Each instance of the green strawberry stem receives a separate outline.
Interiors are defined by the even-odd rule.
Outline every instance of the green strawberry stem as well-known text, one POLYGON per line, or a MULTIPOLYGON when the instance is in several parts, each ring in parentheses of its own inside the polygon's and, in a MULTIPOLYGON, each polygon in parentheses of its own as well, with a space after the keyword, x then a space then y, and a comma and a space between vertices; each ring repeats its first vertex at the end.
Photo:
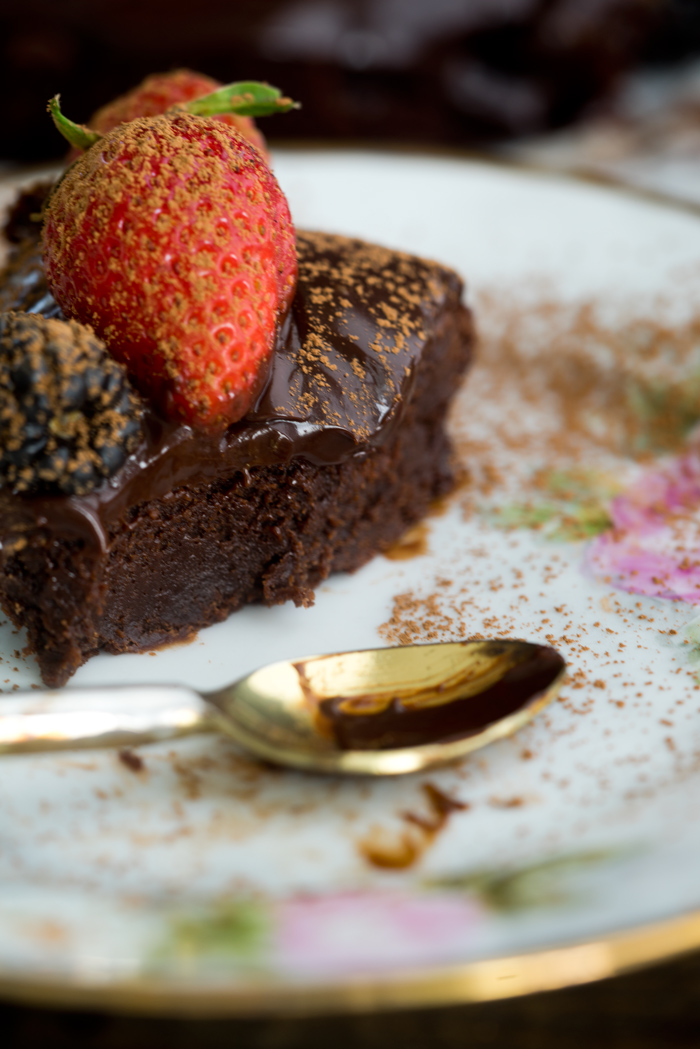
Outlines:
POLYGON ((282 95, 279 89, 267 84, 252 81, 229 84, 199 99, 184 104, 183 108, 194 115, 209 116, 225 113, 233 113, 244 116, 264 116, 300 108, 300 104, 282 95))
POLYGON ((81 150, 87 150, 102 137, 99 133, 92 131, 84 125, 79 125, 71 121, 62 114, 60 107, 60 95, 56 94, 48 103, 48 110, 57 129, 70 144, 81 150))
MULTIPOLYGON (((280 90, 270 85, 252 81, 229 84, 199 99, 174 107, 199 116, 211 116, 224 113, 233 113, 244 116, 262 116, 286 112, 300 107, 300 103, 283 96, 280 90)), ((60 108, 60 95, 56 95, 48 102, 48 108, 57 129, 71 145, 83 151, 88 149, 104 136, 84 126, 76 124, 63 115, 60 108)))

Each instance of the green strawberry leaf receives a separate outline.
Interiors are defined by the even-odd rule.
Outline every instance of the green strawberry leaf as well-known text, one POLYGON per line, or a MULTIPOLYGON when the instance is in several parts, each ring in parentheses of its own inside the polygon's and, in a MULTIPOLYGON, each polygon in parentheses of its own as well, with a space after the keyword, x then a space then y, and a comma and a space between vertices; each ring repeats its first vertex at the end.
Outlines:
POLYGON ((57 129, 68 142, 75 147, 84 151, 100 140, 102 136, 83 125, 79 125, 71 121, 62 114, 60 107, 60 95, 56 94, 48 103, 48 110, 57 129))
MULTIPOLYGON (((201 98, 177 107, 195 115, 206 116, 228 113, 256 117, 281 113, 300 108, 300 104, 283 95, 279 88, 253 81, 246 81, 229 84, 201 98)), ((48 110, 57 129, 71 145, 83 151, 88 149, 103 137, 85 126, 74 123, 62 114, 60 107, 60 95, 56 94, 48 103, 48 110)))
POLYGON ((203 97, 184 104, 183 108, 190 113, 201 116, 209 116, 226 113, 233 113, 244 116, 265 116, 300 108, 300 103, 283 96, 279 89, 270 85, 254 81, 231 83, 203 97))

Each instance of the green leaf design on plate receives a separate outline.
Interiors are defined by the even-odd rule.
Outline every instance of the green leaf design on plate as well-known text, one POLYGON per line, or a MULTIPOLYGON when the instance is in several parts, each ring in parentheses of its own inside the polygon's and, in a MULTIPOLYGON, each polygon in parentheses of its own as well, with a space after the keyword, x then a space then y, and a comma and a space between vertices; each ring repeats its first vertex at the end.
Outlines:
POLYGON ((606 531, 613 526, 609 512, 604 507, 593 505, 581 505, 569 512, 560 514, 557 525, 549 534, 550 539, 571 542, 584 540, 592 538, 606 531))
POLYGON ((631 446, 629 450, 632 455, 659 454, 677 450, 683 445, 689 433, 700 421, 700 371, 695 371, 674 382, 645 382, 636 377, 631 379, 626 391, 627 404, 638 425, 630 436, 631 446))
POLYGON ((431 882, 432 888, 462 890, 479 897, 485 905, 495 911, 510 913, 545 907, 560 906, 570 902, 576 895, 567 882, 569 877, 584 869, 621 858, 622 850, 603 849, 586 851, 555 857, 514 870, 483 870, 431 882))
POLYGON ((486 511, 487 518, 496 528, 524 528, 541 531, 545 537, 552 540, 572 542, 590 539, 612 527, 612 520, 607 507, 608 502, 621 488, 620 483, 601 472, 590 470, 552 470, 538 472, 533 479, 533 487, 544 496, 541 502, 534 500, 491 508, 486 511))
MULTIPOLYGON (((680 628, 679 637, 681 650, 688 664, 692 667, 699 668, 694 675, 696 684, 700 684, 700 614, 696 614, 680 628)), ((678 640, 669 638, 673 647, 678 647, 678 640)))
POLYGON ((568 502, 574 502, 607 499, 612 497, 620 491, 622 485, 608 474, 598 470, 577 468, 569 470, 551 470, 540 474, 541 481, 553 495, 568 502))
POLYGON ((257 901, 238 899, 220 901, 199 911, 177 914, 170 918, 167 940, 156 952, 158 960, 195 958, 207 955, 227 956, 233 960, 253 962, 260 957, 267 942, 272 920, 267 908, 257 901))

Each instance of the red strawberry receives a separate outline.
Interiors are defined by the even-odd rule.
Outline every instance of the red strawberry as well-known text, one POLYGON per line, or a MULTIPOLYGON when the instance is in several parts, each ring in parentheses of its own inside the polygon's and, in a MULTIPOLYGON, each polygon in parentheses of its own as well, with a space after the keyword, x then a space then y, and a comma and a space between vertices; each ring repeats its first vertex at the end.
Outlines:
MULTIPOLYGON (((97 110, 87 125, 102 135, 121 124, 140 117, 161 115, 175 105, 203 97, 223 86, 220 82, 202 74, 186 69, 182 69, 171 72, 150 75, 141 84, 97 110)), ((216 118, 234 127, 267 157, 265 139, 251 118, 233 113, 221 113, 216 118)))
POLYGON ((142 392, 153 400, 166 415, 205 429, 221 429, 245 415, 265 381, 280 319, 290 304, 297 276, 294 233, 285 196, 255 148, 234 129, 217 120, 183 112, 136 120, 117 127, 87 150, 59 182, 48 205, 44 230, 44 257, 48 284, 66 315, 92 325, 115 357, 126 364, 142 392))

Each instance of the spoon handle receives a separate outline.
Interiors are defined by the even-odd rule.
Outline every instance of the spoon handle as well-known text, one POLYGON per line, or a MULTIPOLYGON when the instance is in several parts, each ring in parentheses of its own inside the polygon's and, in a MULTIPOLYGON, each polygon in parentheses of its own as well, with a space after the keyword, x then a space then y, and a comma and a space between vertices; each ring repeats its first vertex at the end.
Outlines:
POLYGON ((0 754, 102 747, 125 747, 214 729, 208 704, 194 691, 180 686, 125 686, 121 687, 89 688, 42 692, 22 692, 0 700, 0 754))

